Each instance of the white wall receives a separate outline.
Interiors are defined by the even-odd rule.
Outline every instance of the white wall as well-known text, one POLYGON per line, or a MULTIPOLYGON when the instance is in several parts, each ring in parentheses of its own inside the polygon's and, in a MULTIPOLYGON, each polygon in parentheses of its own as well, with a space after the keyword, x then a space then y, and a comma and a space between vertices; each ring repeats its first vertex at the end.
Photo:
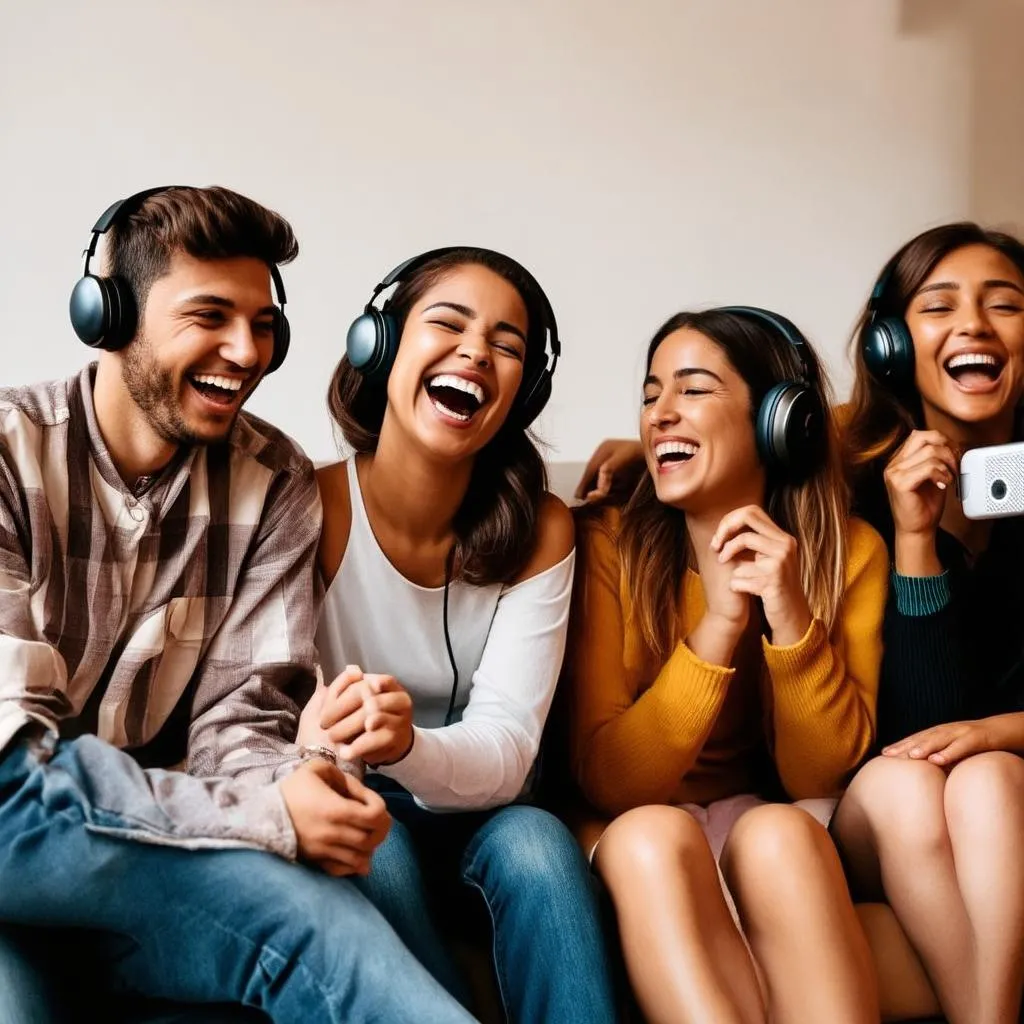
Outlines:
POLYGON ((440 244, 468 241, 506 250, 536 271, 558 312, 566 352, 541 429, 564 459, 584 458, 598 437, 633 431, 641 351, 660 320, 680 308, 730 301, 771 305, 795 319, 821 345, 843 391, 848 383, 844 340, 881 262, 901 240, 930 223, 971 213, 979 184, 972 156, 973 42, 955 2, 949 17, 915 20, 913 0, 526 0, 499 5, 489 0, 290 0, 199 0, 26 4, 0 0, 0 225, 0 308, 3 312, 4 384, 70 373, 88 356, 66 323, 66 303, 90 226, 109 201, 148 185, 171 182, 228 184, 282 211, 295 225, 303 253, 285 273, 294 341, 288 363, 256 396, 251 407, 288 429, 319 460, 335 450, 322 397, 349 323, 385 270, 410 254, 440 244))

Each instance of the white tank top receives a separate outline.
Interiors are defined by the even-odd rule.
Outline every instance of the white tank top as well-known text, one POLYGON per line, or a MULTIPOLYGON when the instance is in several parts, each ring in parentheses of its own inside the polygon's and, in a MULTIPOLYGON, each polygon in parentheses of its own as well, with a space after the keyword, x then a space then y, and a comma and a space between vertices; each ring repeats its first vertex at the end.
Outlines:
MULTIPOLYGON (((446 647, 444 629, 444 587, 426 588, 410 582, 392 565, 380 547, 370 525, 362 498, 354 457, 347 461, 351 514, 351 527, 344 555, 323 602, 317 640, 324 677, 328 682, 349 664, 358 664, 364 671, 386 673, 399 680, 413 699, 415 725, 431 729, 443 726, 453 687, 453 674, 446 647)), ((459 680, 452 723, 459 720, 468 700, 472 679, 480 663, 502 588, 500 583, 477 587, 456 580, 449 585, 447 622, 459 680)))

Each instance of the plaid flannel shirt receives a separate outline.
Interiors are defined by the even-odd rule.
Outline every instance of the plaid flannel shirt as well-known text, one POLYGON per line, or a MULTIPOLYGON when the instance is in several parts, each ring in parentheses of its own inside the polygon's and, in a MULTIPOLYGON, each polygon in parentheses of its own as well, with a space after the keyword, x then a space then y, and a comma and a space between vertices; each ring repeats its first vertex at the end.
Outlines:
POLYGON ((294 858, 295 834, 275 781, 295 767, 296 700, 313 687, 316 612, 314 562, 322 513, 311 462, 286 436, 244 412, 225 443, 187 448, 159 475, 133 492, 121 479, 99 433, 92 398, 93 365, 68 380, 0 391, 0 754, 24 725, 36 720, 66 739, 89 732, 131 753, 170 822, 169 835, 157 840, 192 845, 257 845, 294 858), (158 770, 184 761, 191 775, 158 770))

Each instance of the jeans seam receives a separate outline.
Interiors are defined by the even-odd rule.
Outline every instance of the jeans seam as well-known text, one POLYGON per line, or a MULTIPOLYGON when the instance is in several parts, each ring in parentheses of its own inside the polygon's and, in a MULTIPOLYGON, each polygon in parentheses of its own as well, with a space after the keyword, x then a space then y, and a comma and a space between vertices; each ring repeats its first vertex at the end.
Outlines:
POLYGON ((481 895, 491 923, 492 931, 492 956, 499 997, 501 1001, 503 1013, 506 1024, 511 1018, 509 1003, 506 993, 507 985, 499 952, 499 932, 494 913, 491 907, 486 890, 478 881, 469 875, 470 867, 461 873, 464 883, 476 889, 481 895))

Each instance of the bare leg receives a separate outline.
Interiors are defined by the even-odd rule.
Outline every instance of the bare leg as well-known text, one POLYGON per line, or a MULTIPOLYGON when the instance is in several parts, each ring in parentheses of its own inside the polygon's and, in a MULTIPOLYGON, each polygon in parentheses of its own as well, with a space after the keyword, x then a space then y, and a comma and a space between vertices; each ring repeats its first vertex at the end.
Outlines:
POLYGON ((835 833, 846 857, 853 886, 869 896, 882 887, 906 935, 917 952, 951 1024, 1015 1024, 1021 988, 1021 915, 1024 911, 1023 868, 1012 859, 1020 841, 1024 811, 1016 757, 986 754, 964 761, 949 773, 931 763, 891 758, 875 758, 858 773, 836 813, 835 833))
POLYGON ((779 1024, 804 1024, 808 1021, 833 1021, 845 1024, 878 1024, 880 1013, 876 981, 870 951, 852 903, 836 849, 824 827, 801 808, 770 803, 747 812, 735 824, 723 852, 722 869, 737 905, 744 931, 768 984, 770 1020, 779 1024))
POLYGON ((1009 752, 986 752, 964 760, 951 770, 945 787, 944 804, 957 880, 973 938, 975 985, 979 1001, 972 1017, 974 1021, 1017 1024, 1024 978, 1024 860, 1020 857, 1024 836, 1024 760, 1009 752))
POLYGON ((616 819, 603 834, 595 855, 595 865, 611 895, 616 908, 626 964, 633 988, 648 1024, 763 1024, 765 1017, 755 969, 723 895, 715 861, 701 829, 686 811, 666 806, 650 806, 633 809, 616 819))
POLYGON ((909 1021, 941 1015, 942 1011, 929 978, 914 948, 905 934, 890 906, 881 902, 856 903, 855 909, 871 950, 878 982, 882 1021, 909 1021))

